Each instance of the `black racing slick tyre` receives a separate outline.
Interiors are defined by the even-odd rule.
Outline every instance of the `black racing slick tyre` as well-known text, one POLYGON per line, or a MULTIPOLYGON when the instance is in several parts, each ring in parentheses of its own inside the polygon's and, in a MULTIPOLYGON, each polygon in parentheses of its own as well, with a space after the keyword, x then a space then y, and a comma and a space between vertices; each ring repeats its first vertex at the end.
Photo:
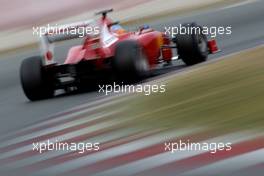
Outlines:
POLYGON ((44 72, 43 68, 42 59, 40 56, 34 56, 23 60, 20 69, 20 77, 23 90, 26 96, 29 100, 33 101, 50 98, 53 97, 54 93, 53 82, 50 76, 44 72))
POLYGON ((148 76, 149 72, 149 63, 144 53, 143 49, 137 41, 129 40, 127 41, 123 41, 117 44, 115 52, 114 63, 114 67, 119 77, 123 79, 135 80, 139 80, 144 78, 148 76))
POLYGON ((187 65, 192 65, 205 61, 207 59, 209 52, 207 41, 207 37, 202 32, 202 27, 197 25, 195 24, 197 23, 190 23, 188 24, 184 24, 183 27, 189 31, 183 34, 178 34, 175 41, 177 46, 179 58, 183 60, 183 62, 187 65))

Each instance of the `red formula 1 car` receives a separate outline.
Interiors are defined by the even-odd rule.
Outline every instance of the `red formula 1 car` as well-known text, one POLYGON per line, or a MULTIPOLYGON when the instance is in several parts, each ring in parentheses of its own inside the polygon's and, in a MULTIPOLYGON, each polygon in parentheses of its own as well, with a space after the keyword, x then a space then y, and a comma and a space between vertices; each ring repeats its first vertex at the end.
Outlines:
MULTIPOLYGON (((127 32, 117 22, 113 22, 106 16, 113 9, 98 12, 102 16, 97 20, 86 21, 63 26, 60 30, 53 33, 49 31, 41 37, 42 55, 28 58, 23 61, 21 65, 20 72, 21 81, 24 92, 28 99, 33 101, 53 97, 55 90, 61 89, 68 90, 82 87, 82 85, 90 85, 96 80, 101 79, 98 73, 108 73, 109 70, 118 77, 124 80, 136 80, 141 79, 147 75, 149 71, 156 68, 158 64, 171 62, 173 57, 173 50, 177 51, 178 57, 184 61, 187 65, 192 65, 206 60, 209 53, 214 53, 217 49, 214 41, 207 41, 206 35, 200 34, 190 34, 178 35, 174 38, 167 36, 164 32, 160 32, 145 26, 141 27, 137 32, 127 32), (79 33, 73 33, 72 31, 77 29, 91 27, 94 29, 81 36, 84 39, 81 45, 74 46, 69 49, 67 57, 63 64, 59 64, 55 61, 53 49, 53 43, 61 41, 68 40, 81 37, 79 33)), ((199 27, 194 22, 186 25, 195 27, 199 27)), ((109 74, 103 74, 109 76, 109 74)))

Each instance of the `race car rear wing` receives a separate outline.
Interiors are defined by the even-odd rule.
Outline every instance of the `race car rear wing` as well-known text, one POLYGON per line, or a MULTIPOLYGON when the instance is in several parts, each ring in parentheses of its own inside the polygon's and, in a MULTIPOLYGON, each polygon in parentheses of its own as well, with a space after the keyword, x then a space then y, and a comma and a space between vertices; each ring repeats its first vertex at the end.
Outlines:
POLYGON ((40 40, 40 44, 41 52, 44 57, 43 65, 48 65, 56 63, 54 59, 54 43, 57 42, 63 41, 85 37, 89 36, 93 37, 99 34, 99 28, 95 32, 95 21, 93 20, 86 20, 88 21, 83 21, 65 25, 49 27, 45 34, 41 35, 40 40), (86 30, 89 28, 90 30, 86 30))

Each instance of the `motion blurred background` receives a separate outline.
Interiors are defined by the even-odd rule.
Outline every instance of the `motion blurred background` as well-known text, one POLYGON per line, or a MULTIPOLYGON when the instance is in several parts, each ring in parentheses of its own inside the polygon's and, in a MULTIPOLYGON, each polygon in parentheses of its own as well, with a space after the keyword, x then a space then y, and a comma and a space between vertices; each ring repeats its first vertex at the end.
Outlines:
POLYGON ((32 27, 43 26, 47 24, 62 24, 79 21, 86 20, 94 17, 94 13, 100 10, 105 9, 114 8, 115 12, 111 16, 121 21, 126 24, 131 24, 140 23, 154 17, 158 17, 172 13, 179 13, 186 12, 187 10, 203 8, 210 6, 218 5, 224 2, 228 4, 231 2, 224 0, 207 0, 203 1, 195 0, 184 1, 176 0, 170 0, 165 3, 161 0, 136 0, 132 1, 126 0, 121 1, 117 0, 102 0, 98 1, 86 0, 79 0, 75 1, 69 0, 57 0, 53 1, 49 0, 48 1, 38 0, 11 0, 13 1, 2 0, 0 10, 1 10, 0 35, 1 39, 0 51, 4 51, 18 47, 37 43, 38 39, 32 35, 32 27))
MULTIPOLYGON (((243 175, 260 176, 264 166, 264 141, 263 137, 264 121, 263 115, 264 95, 264 70, 263 50, 264 38, 264 0, 166 0, 100 0, 96 1, 90 0, 1 0, 0 13, 0 107, 0 175, 15 175, 19 173, 37 175, 87 175, 87 173, 110 176, 125 175, 220 175, 243 175), (94 18, 94 12, 108 8, 114 8, 115 12, 110 14, 111 18, 118 20, 128 29, 136 29, 143 24, 148 24, 158 30, 164 30, 164 26, 176 26, 181 23, 196 21, 200 24, 210 26, 231 26, 233 32, 231 36, 218 36, 217 41, 222 52, 210 57, 208 62, 192 67, 185 67, 181 61, 177 61, 174 65, 167 69, 158 71, 157 76, 148 79, 143 83, 156 84, 166 84, 166 92, 162 94, 155 94, 148 96, 140 94, 118 94, 107 96, 93 92, 88 92, 83 94, 63 95, 52 99, 30 103, 24 96, 20 86, 19 75, 19 67, 22 60, 27 57, 39 54, 38 43, 38 37, 32 35, 32 26, 43 26, 47 24, 62 24, 94 18), (62 141, 98 141, 102 143, 102 151, 95 154, 89 153, 79 154, 75 152, 50 152, 40 155, 31 151, 31 143, 57 137, 62 141), (201 142, 232 142, 233 150, 228 153, 220 152, 213 156, 205 152, 180 152, 174 155, 164 151, 164 141, 178 141, 182 139, 201 142)), ((61 46, 57 54, 61 57, 66 54, 65 46, 61 46)))

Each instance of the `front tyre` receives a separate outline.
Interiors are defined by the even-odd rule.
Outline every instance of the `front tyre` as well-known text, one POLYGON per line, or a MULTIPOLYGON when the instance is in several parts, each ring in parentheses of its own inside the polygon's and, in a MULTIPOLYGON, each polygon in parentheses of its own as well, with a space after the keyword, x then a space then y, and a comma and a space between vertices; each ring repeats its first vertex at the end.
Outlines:
POLYGON ((48 75, 47 72, 44 71, 42 62, 42 58, 39 56, 34 56, 23 60, 20 69, 20 77, 23 90, 26 96, 29 100, 34 101, 53 97, 54 93, 53 81, 52 76, 48 75))
POLYGON ((208 43, 207 38, 202 32, 202 27, 197 25, 196 23, 192 23, 188 24, 185 24, 182 26, 188 29, 189 33, 182 34, 178 34, 175 41, 177 46, 178 52, 179 57, 183 60, 186 65, 193 65, 201 62, 206 61, 207 57, 208 57, 209 51, 207 43, 208 43))

